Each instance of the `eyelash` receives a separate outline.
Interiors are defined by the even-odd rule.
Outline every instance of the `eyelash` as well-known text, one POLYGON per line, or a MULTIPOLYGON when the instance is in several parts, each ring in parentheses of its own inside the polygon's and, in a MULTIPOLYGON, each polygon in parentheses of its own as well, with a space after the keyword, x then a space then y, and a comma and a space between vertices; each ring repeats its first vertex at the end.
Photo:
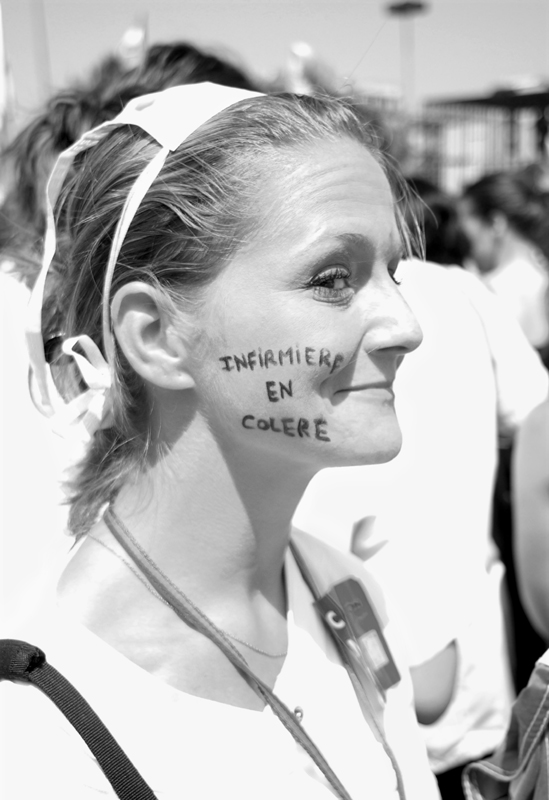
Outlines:
MULTIPOLYGON (((345 280, 348 282, 351 276, 347 269, 339 267, 335 267, 324 272, 314 278, 310 283, 314 290, 316 295, 321 299, 334 301, 347 299, 348 294, 351 289, 350 285, 336 289, 327 285, 337 280, 345 280)), ((391 279, 397 286, 401 286, 401 281, 396 278, 396 269, 388 271, 391 279)))
POLYGON ((343 268, 335 267, 324 272, 314 278, 310 283, 313 288, 316 295, 319 299, 331 301, 344 300, 349 296, 351 288, 348 283, 351 277, 349 271, 343 268), (343 280, 347 281, 347 286, 338 288, 327 286, 337 280, 343 280))

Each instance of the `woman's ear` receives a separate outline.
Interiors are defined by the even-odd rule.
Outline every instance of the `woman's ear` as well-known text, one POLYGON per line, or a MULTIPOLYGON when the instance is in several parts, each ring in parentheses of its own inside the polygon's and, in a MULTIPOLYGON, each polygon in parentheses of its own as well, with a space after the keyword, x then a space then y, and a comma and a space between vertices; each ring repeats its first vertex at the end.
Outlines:
POLYGON ((192 326, 190 320, 185 320, 182 312, 181 324, 175 325, 171 315, 167 313, 166 305, 158 289, 142 282, 129 282, 116 292, 111 305, 111 316, 115 337, 126 358, 132 367, 143 379, 159 387, 176 390, 194 387, 194 380, 189 370, 191 363, 189 355, 192 346, 191 337, 192 326), (188 337, 184 334, 188 329, 188 337))

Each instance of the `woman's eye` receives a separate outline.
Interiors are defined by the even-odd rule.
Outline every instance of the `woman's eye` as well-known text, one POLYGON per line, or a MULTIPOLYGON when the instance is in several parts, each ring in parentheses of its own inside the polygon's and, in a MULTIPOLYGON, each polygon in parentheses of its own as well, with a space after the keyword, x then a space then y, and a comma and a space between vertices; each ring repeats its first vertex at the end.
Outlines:
POLYGON ((337 268, 333 268, 318 275, 312 280, 310 285, 313 286, 314 292, 319 299, 334 300, 346 299, 352 290, 350 284, 350 274, 347 269, 337 268))

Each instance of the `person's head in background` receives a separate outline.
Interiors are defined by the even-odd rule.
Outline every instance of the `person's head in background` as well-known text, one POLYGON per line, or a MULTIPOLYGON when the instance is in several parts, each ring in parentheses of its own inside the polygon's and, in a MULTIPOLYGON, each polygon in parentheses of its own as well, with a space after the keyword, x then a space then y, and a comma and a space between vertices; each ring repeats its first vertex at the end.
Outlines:
POLYGON ((178 85, 208 82, 254 91, 261 90, 252 77, 225 58, 205 51, 185 42, 152 45, 146 50, 142 63, 128 70, 117 56, 108 56, 94 69, 88 79, 53 95, 42 110, 27 124, 3 152, 3 168, 7 187, 0 208, 0 252, 14 263, 13 271, 30 286, 34 283, 45 225, 45 189, 48 177, 58 155, 79 139, 84 132, 115 117, 131 99, 178 85))
POLYGON ((471 256, 480 272, 487 273, 519 256, 535 259, 541 255, 549 261, 549 206, 547 194, 540 190, 538 183, 523 171, 522 173, 498 172, 487 175, 464 189, 459 204, 459 213, 462 226, 471 246, 471 256))
POLYGON ((425 260, 447 266, 463 266, 465 261, 469 254, 469 245, 459 223, 456 200, 434 184, 421 176, 408 176, 407 181, 412 190, 410 210, 418 221, 424 232, 425 242, 425 260))

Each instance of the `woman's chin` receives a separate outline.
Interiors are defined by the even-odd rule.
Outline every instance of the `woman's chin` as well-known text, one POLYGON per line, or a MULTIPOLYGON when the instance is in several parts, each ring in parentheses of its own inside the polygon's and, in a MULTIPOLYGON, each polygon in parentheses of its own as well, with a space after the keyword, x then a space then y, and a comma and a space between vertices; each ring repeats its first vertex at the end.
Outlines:
POLYGON ((392 435, 376 442, 370 442, 359 448, 359 441, 351 448, 343 448, 338 452, 333 452, 333 461, 336 462, 329 466, 361 466, 387 463, 395 458, 400 452, 402 445, 402 437, 399 430, 392 435))
POLYGON ((363 463, 376 464, 386 463, 394 459, 400 452, 402 445, 402 439, 399 439, 398 442, 394 442, 391 446, 381 449, 375 454, 371 455, 371 457, 363 463))

